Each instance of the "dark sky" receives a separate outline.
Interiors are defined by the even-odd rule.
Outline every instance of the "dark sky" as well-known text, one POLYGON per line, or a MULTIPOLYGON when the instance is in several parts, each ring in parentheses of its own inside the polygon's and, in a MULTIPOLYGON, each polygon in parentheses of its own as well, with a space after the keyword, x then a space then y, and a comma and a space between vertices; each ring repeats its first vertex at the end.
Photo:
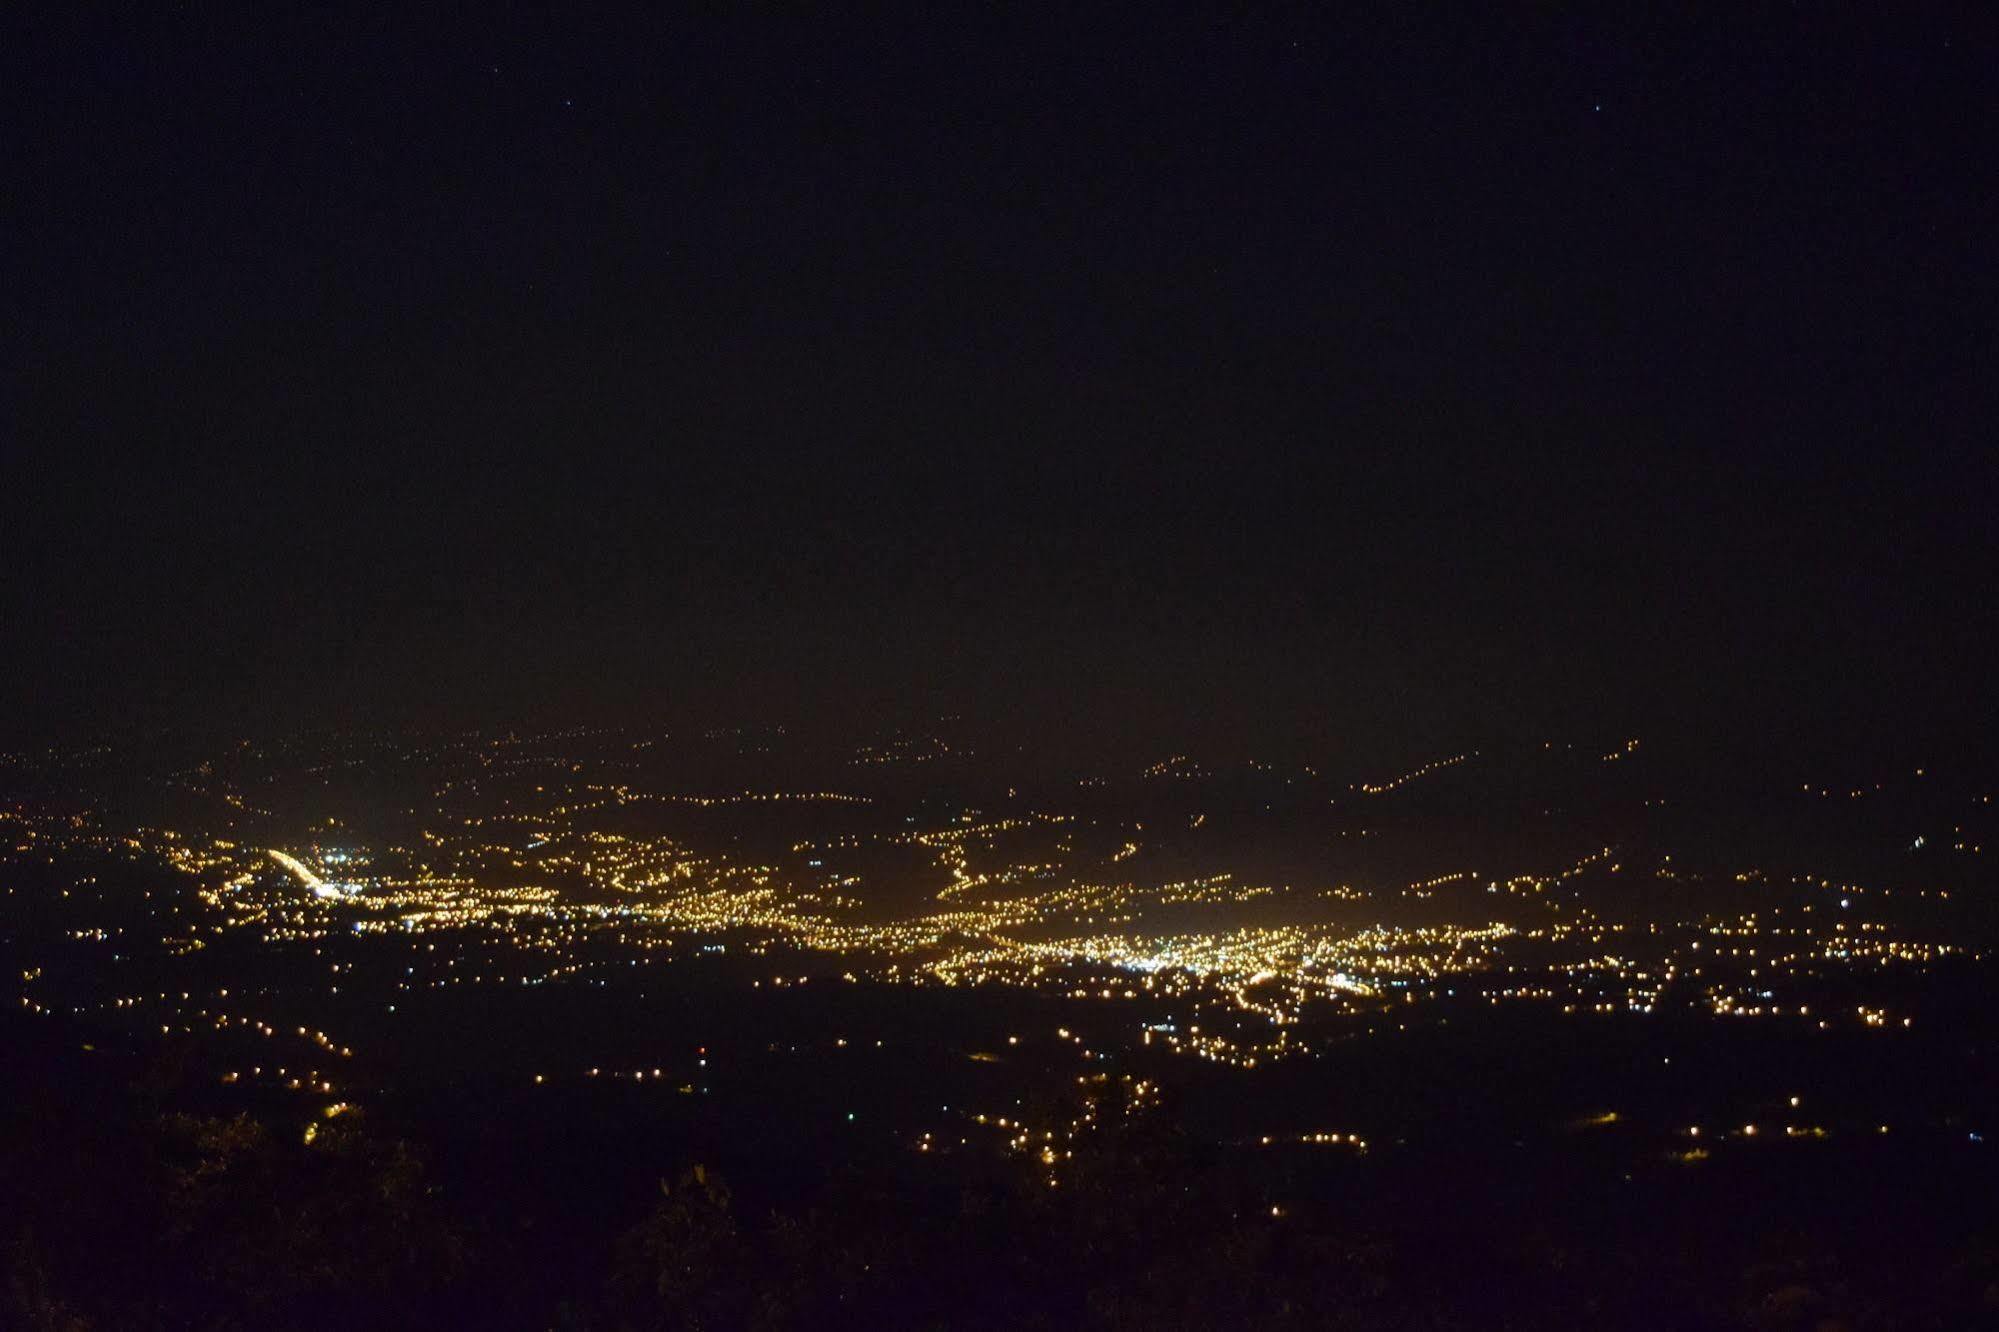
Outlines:
POLYGON ((927 20, 869 24, 568 17, 409 20, 400 5, 299 17, 184 4, 97 20, 47 5, 5 37, 4 345, 4 730, 29 738, 170 723, 248 727, 367 720, 1006 716, 1047 733, 1090 726, 1322 747, 1571 731, 1963 736, 1990 724, 1999 203, 1999 43, 1977 10, 1799 6, 1389 6, 1362 17, 1190 11, 1024 24, 937 7, 927 20))

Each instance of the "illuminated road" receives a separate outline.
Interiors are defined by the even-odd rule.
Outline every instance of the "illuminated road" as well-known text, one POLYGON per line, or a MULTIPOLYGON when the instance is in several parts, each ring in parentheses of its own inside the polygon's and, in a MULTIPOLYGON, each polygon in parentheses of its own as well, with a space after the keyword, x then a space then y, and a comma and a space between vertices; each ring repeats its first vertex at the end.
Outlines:
POLYGON ((297 858, 279 850, 267 850, 266 854, 295 876, 318 897, 331 898, 341 896, 340 890, 328 883, 297 858))

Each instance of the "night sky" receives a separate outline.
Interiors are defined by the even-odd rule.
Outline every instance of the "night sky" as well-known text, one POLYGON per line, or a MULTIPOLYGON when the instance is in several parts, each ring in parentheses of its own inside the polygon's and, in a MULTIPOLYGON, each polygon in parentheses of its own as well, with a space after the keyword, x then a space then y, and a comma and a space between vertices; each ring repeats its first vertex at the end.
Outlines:
POLYGON ((887 727, 951 711, 1005 720, 1033 740, 1094 729, 1219 746, 1378 749, 1544 735, 1748 735, 1819 748, 1965 740, 1992 725, 1995 325, 1999 320, 1999 43, 1978 10, 1797 6, 1384 6, 1364 17, 1145 9, 1024 24, 943 7, 919 22, 454 17, 424 26, 394 6, 305 17, 181 4, 87 18, 62 5, 7 19, 0 504, 0 730, 27 743, 167 726, 848 720, 887 727))

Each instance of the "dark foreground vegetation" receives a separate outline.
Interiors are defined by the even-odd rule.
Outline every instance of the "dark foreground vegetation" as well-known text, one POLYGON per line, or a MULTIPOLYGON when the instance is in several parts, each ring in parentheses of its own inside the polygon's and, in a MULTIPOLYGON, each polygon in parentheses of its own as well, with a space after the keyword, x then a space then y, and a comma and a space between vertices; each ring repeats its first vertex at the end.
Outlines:
POLYGON ((580 1105, 563 1142, 544 1133, 411 1141, 390 1112, 310 1116, 281 1102, 224 1108, 178 1073, 172 1053, 87 1047, 60 1024, 10 1019, 5 1027, 13 1088, 0 1123, 0 1312, 8 1329, 565 1328, 1086 1327, 1943 1329, 1999 1325, 1999 1176, 1980 1151, 1925 1138, 1715 1154, 1696 1166, 1582 1135, 1535 1143, 1387 1150, 1337 1159, 1239 1151, 1188 1138, 1165 1113, 1130 1116, 1051 1186, 1017 1158, 882 1150, 815 1162, 759 1155, 697 1162, 671 1134, 604 1137, 605 1122, 580 1105))

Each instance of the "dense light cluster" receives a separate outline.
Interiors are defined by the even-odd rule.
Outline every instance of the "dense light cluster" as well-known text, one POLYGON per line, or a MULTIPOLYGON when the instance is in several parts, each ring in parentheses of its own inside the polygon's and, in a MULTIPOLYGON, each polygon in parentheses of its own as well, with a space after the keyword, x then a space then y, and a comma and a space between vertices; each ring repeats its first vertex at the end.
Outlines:
MULTIPOLYGON (((923 1134, 918 1151, 942 1151, 990 1128, 1053 1182, 1112 1101, 1131 1114, 1158 1090, 1123 1062, 1167 1057, 1227 1070, 1320 1056, 1343 1041, 1450 1022, 1457 1013, 1526 1004, 1566 1019, 1648 1020, 1665 1011, 1883 1034, 1911 1030, 1920 1014, 1863 988, 1842 1004, 1819 999, 1824 984, 1862 987, 1893 972, 1932 967, 1974 951, 1907 913, 1953 908, 1954 883, 1907 877, 1891 885, 1795 864, 1708 865, 1578 832, 1538 856, 1429 851, 1367 858, 1375 841, 1399 838, 1396 791, 1475 756, 1458 754, 1352 789, 1370 798, 1364 825, 1314 768, 1251 764, 1255 796, 1229 798, 1212 771, 1179 754, 1123 778, 1090 776, 1030 794, 995 783, 976 800, 902 791, 726 786, 711 794, 646 776, 666 738, 467 737, 359 757, 255 748, 166 778, 186 822, 120 821, 98 806, 0 808, 0 847, 24 865, 72 859, 169 867, 188 891, 138 890, 146 931, 81 909, 108 891, 95 872, 75 872, 58 891, 81 914, 58 935, 69 958, 34 958, 19 971, 20 1004, 28 1013, 115 1016, 160 1029, 298 1045, 297 1053, 232 1055, 227 1081, 326 1096, 356 1091, 322 1066, 351 1054, 315 1023, 275 1017, 362 995, 390 1022, 412 998, 564 986, 587 990, 700 964, 750 995, 785 996, 827 982, 941 989, 1072 1006, 1094 1034, 1058 1033, 1088 1092, 1081 1118, 1045 1121, 989 1112, 923 1134), (237 989, 125 986, 88 996, 69 987, 80 956, 196 967, 224 951, 281 960, 237 989), (1243 809, 1261 815, 1278 798, 1319 818, 1306 883, 1235 858, 1243 809), (397 815, 371 830, 321 793, 355 765, 386 781, 409 769, 397 815), (1083 803, 1137 787, 1132 809, 1083 803)), ((541 1063, 533 1085, 599 1080, 692 1095, 706 1089, 706 1061, 678 1065, 654 1058, 541 1063)), ((851 774, 891 782, 910 764, 961 775, 969 748, 922 736, 842 751, 834 759, 851 774)), ((1603 781, 1626 781, 1643 762, 1633 741, 1574 755, 1603 781)), ((1269 1134, 1257 1144, 1366 1148, 1346 1129, 1269 1134)), ((1947 836, 1974 849, 1982 832, 1959 817, 1947 836)), ((768 737, 725 735, 742 753, 761 753, 768 737)))

